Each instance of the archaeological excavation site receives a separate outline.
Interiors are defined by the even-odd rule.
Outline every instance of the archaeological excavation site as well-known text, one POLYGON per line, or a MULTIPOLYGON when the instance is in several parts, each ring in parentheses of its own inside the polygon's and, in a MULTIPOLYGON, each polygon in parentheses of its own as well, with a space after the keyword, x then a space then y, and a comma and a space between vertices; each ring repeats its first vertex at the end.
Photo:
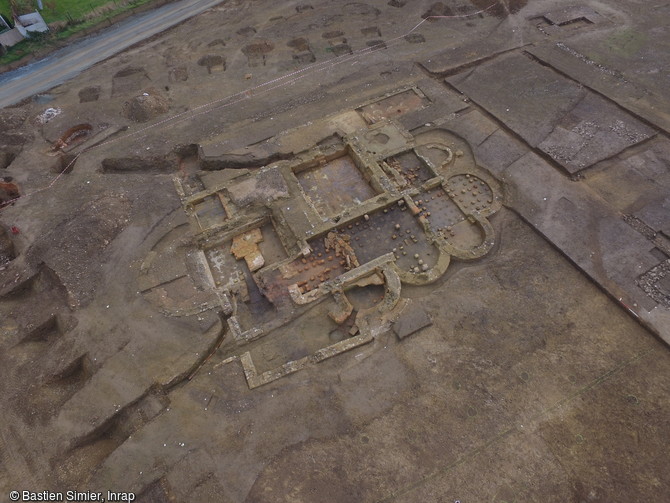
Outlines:
POLYGON ((427 0, 313 1, 225 0, 185 14, 198 0, 180 0, 159 8, 183 8, 167 28, 103 57, 104 33, 90 35, 84 54, 76 46, 20 68, 0 72, 0 234, 0 498, 4 501, 103 501, 261 503, 383 503, 667 502, 670 491, 670 104, 670 3, 639 0, 427 0))

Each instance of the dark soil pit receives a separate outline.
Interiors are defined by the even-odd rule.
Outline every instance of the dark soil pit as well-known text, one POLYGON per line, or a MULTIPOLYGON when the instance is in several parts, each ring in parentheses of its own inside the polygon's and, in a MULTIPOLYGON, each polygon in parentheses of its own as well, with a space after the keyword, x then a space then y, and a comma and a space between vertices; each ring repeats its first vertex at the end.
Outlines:
POLYGON ((209 54, 202 57, 198 60, 198 65, 206 67, 210 74, 214 71, 224 71, 226 67, 226 63, 224 58, 222 56, 209 54))
POLYGON ((380 37, 381 33, 378 27, 377 26, 374 26, 370 27, 362 28, 361 31, 362 35, 366 37, 380 37))
POLYGON ((407 35, 403 38, 408 42, 414 44, 419 43, 423 43, 426 41, 425 38, 422 34, 416 33, 412 33, 407 35))
POLYGON ((338 57, 340 56, 353 54, 353 52, 351 48, 348 44, 340 44, 330 47, 329 49, 334 55, 338 57))
POLYGON ((18 132, 14 132, 12 129, 4 131, 0 129, 0 145, 14 147, 21 147, 33 138, 33 135, 29 133, 18 132))
POLYGON ((286 44, 297 52, 309 51, 310 49, 307 39, 301 37, 299 38, 293 39, 286 44))
POLYGON ((106 173, 152 172, 170 172, 176 170, 177 166, 176 160, 166 157, 127 157, 125 158, 110 158, 102 160, 102 170, 106 173))
POLYGON ((179 66, 174 68, 170 69, 168 76, 169 81, 173 83, 178 82, 183 82, 187 81, 189 76, 187 66, 179 66))
POLYGON ((324 32, 322 35, 323 38, 328 39, 339 38, 344 36, 344 32, 337 30, 339 31, 334 31, 324 32))
POLYGON ((21 341, 21 343, 45 343, 50 344, 62 335, 62 331, 59 324, 56 316, 51 316, 45 321, 34 327, 25 335, 21 341))
POLYGON ((302 13, 311 10, 313 10, 313 6, 309 4, 302 4, 297 6, 296 5, 296 10, 298 13, 302 13))
POLYGON ((58 161, 51 165, 51 172, 58 174, 68 174, 72 172, 76 163, 77 156, 73 154, 60 154, 58 157, 58 161))
POLYGON ((505 2, 491 2, 488 0, 469 0, 479 10, 487 9, 486 14, 501 18, 506 17, 511 14, 515 14, 528 4, 528 0, 508 0, 505 2))
POLYGON ((199 146, 195 142, 190 144, 180 144, 174 147, 173 152, 181 159, 186 159, 193 158, 198 156, 198 152, 199 146))
POLYGON ((385 49, 387 48, 386 44, 384 40, 372 40, 366 42, 367 47, 368 47, 376 49, 385 49))
POLYGON ((9 167, 15 158, 15 154, 11 152, 5 151, 0 151, 0 169, 5 169, 9 167))
POLYGON ((250 26, 248 26, 237 30, 236 34, 237 33, 238 35, 245 36, 246 37, 251 36, 257 33, 256 29, 250 26))
POLYGON ((0 226, 0 267, 4 266, 14 259, 16 257, 14 245, 12 241, 8 231, 2 226, 0 226))
POLYGON ((316 59, 315 55, 310 51, 292 55, 292 60, 298 64, 306 64, 315 63, 316 59))
POLYGON ((81 89, 78 94, 80 103, 93 102, 98 100, 100 96, 101 90, 101 86, 92 86, 81 89))
POLYGON ((274 44, 268 41, 256 41, 256 42, 246 45, 242 50, 243 53, 248 56, 251 55, 262 55, 270 53, 274 50, 274 44))
POLYGON ((112 81, 112 96, 116 96, 139 91, 143 88, 148 86, 151 84, 151 80, 143 67, 130 67, 123 69, 115 74, 112 81))
POLYGON ((274 45, 268 41, 257 41, 246 46, 242 50, 243 54, 247 57, 249 67, 265 66, 267 54, 268 54, 274 50, 274 45))

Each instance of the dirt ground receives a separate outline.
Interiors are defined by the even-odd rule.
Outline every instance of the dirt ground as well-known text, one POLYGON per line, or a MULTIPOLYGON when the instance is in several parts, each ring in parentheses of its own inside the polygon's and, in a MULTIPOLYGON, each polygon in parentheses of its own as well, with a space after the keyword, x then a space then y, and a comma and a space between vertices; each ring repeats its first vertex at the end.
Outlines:
MULTIPOLYGON (((447 1, 285 2, 229 1, 105 61, 45 94, 0 111, 0 404, 0 491, 132 491, 142 502, 580 502, 667 501, 670 476, 666 444, 670 434, 670 108, 666 91, 670 9, 640 1, 447 1), (266 335, 252 330, 276 322, 272 303, 287 307, 286 294, 277 303, 253 282, 273 264, 300 258, 313 230, 339 225, 374 198, 385 208, 387 194, 407 194, 430 179, 429 162, 442 166, 470 159, 495 210, 462 221, 482 226, 483 254, 454 251, 447 269, 427 283, 403 272, 400 305, 431 320, 400 336, 400 318, 372 320, 371 338, 323 361, 308 356, 361 336, 352 320, 335 323, 329 301, 290 311, 293 320, 266 335), (255 226, 267 237, 258 248, 268 264, 256 275, 248 268, 233 276, 241 261, 206 244, 219 238, 229 244, 231 221, 239 233, 255 226), (398 139, 433 153, 403 161, 398 139), (448 136, 453 159, 437 158, 433 146, 448 136), (230 300, 218 285, 238 278, 244 286, 230 300), (273 207, 272 217, 255 220, 258 207, 273 207), (325 158, 345 144, 351 157, 325 158), (384 168, 369 175, 359 159, 384 168), (260 377, 250 373, 245 352, 255 361, 260 377), (293 237, 273 232, 287 222, 293 237), (291 184, 286 171, 304 165, 291 184)), ((384 289, 375 284, 350 295, 356 312, 368 309, 384 289)), ((351 246, 374 245, 382 236, 351 232, 351 246)), ((441 218, 427 198, 416 218, 441 218)), ((443 232, 452 245, 462 235, 443 232)))

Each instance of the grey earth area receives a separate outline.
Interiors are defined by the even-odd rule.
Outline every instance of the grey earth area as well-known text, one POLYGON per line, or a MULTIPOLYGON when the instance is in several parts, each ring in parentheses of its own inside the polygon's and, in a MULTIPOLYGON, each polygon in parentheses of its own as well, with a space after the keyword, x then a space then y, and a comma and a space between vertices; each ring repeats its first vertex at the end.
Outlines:
POLYGON ((670 81, 670 3, 645 0, 371 0, 366 2, 229 0, 99 63, 53 89, 0 110, 0 499, 7 502, 11 491, 126 491, 141 502, 509 503, 532 502, 668 502, 670 491, 670 81))

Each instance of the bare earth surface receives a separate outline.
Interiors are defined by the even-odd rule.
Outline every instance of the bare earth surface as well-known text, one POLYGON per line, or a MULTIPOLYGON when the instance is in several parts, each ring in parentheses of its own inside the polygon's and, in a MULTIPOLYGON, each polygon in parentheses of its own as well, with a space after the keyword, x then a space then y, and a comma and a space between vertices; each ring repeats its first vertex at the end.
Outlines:
POLYGON ((11 491, 132 491, 143 502, 625 502, 666 502, 669 494, 670 382, 670 102, 668 92, 670 6, 639 0, 444 1, 286 2, 230 0, 87 69, 44 94, 0 109, 0 492, 6 500, 11 491))

